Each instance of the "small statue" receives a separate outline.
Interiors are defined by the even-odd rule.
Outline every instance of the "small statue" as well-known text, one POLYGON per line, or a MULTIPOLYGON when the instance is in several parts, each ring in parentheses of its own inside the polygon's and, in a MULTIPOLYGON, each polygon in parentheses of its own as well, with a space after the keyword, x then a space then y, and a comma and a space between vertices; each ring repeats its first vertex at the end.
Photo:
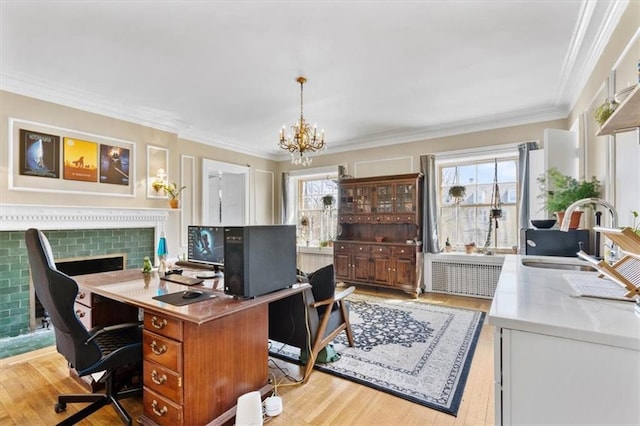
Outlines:
POLYGON ((151 272, 152 270, 152 265, 149 257, 147 256, 145 256, 143 260, 143 264, 142 271, 144 274, 147 274, 151 272))

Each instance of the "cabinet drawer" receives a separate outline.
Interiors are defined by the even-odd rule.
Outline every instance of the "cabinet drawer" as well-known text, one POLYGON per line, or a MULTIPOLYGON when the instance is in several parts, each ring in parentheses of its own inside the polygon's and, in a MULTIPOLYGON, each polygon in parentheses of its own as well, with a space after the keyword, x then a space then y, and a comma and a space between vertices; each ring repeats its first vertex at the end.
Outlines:
POLYGON ((393 216, 393 220, 394 222, 403 223, 415 223, 416 219, 416 218, 415 214, 401 213, 393 216))
POLYGON ((184 419, 182 406, 176 404, 168 399, 153 391, 145 385, 143 395, 143 402, 145 417, 160 425, 182 425, 184 419))
POLYGON ((171 370, 178 372, 182 372, 182 345, 181 343, 150 332, 144 329, 143 334, 143 356, 145 360, 150 360, 166 367, 171 370))
POLYGON ((372 223, 374 222, 373 215, 369 214, 361 214, 363 215, 358 215, 356 218, 356 222, 359 223, 372 223))
POLYGON ((83 288, 79 288, 76 297, 76 302, 82 303, 84 305, 88 307, 92 307, 92 295, 91 291, 89 291, 83 288))
POLYGON ((342 253, 351 252, 352 248, 353 248, 353 244, 338 243, 334 243, 334 252, 338 253, 342 253))
POLYGON ((80 320, 87 330, 93 329, 92 316, 92 311, 90 307, 88 307, 81 303, 75 302, 74 305, 74 309, 75 313, 79 320, 80 320))
POLYGON ((152 311, 144 311, 144 329, 177 340, 182 341, 182 321, 178 319, 169 317, 152 311))
POLYGON ((152 389, 156 392, 179 404, 183 404, 183 395, 182 376, 176 372, 169 369, 161 365, 145 359, 143 369, 144 373, 144 377, 143 381, 144 385, 152 389))
POLYGON ((374 255, 389 255, 391 252, 391 248, 388 246, 384 246, 372 245, 371 248, 371 254, 374 255))
POLYGON ((353 250, 352 250, 354 254, 366 253, 370 253, 370 245, 366 244, 361 245, 359 244, 355 245, 353 245, 353 250))
POLYGON ((398 257, 414 257, 416 251, 415 247, 411 247, 409 246, 407 247, 393 247, 392 250, 392 255, 398 257))

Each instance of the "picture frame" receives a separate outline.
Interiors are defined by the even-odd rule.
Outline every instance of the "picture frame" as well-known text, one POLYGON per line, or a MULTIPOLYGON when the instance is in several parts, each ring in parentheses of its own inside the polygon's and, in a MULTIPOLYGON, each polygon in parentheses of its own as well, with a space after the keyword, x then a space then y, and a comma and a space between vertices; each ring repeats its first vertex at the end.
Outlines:
POLYGON ((17 118, 9 116, 8 161, 8 189, 14 191, 80 194, 90 194, 114 197, 135 197, 136 190, 135 179, 136 174, 135 161, 136 143, 104 135, 95 134, 17 118), (99 155, 104 149, 106 153, 115 150, 119 151, 120 160, 124 165, 118 169, 126 174, 120 178, 106 178, 106 168, 104 172, 105 179, 101 181, 99 155), (85 173, 85 168, 90 169, 89 163, 95 151, 96 176, 94 181, 92 173, 85 173), (41 150, 36 146, 38 137, 50 138, 46 149, 41 150), (88 150, 83 154, 73 148, 77 144, 88 150), (46 165, 47 173, 38 168, 46 165), (65 142, 73 142, 72 146, 64 146, 65 142), (41 156, 41 162, 38 166, 38 160, 41 156), (34 151, 28 153, 29 148, 34 151), (69 167, 66 171, 65 166, 69 167))
POLYGON ((169 151, 167 148, 160 147, 151 145, 147 145, 147 163, 146 180, 147 198, 154 199, 167 199, 167 194, 161 185, 168 184, 168 173, 169 151))
POLYGON ((77 139, 68 137, 64 137, 63 144, 63 179, 68 180, 74 180, 90 182, 98 182, 98 144, 94 142, 77 139))
POLYGON ((59 161, 60 149, 60 136, 24 129, 20 129, 19 136, 19 171, 20 175, 58 179, 60 175, 59 161))

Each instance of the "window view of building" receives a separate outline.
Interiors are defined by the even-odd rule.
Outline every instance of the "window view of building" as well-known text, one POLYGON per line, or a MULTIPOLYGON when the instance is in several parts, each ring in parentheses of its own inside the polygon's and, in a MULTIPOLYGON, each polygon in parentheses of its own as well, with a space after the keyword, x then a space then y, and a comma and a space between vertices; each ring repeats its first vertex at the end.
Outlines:
POLYGON ((464 244, 473 243, 480 248, 487 246, 491 250, 510 249, 517 244, 518 237, 517 190, 517 157, 443 164, 439 168, 439 217, 440 243, 442 247, 447 239, 454 248, 459 250, 464 244), (501 217, 496 222, 491 219, 491 209, 497 206, 501 208, 501 217), (459 193, 455 190, 465 189, 459 193))

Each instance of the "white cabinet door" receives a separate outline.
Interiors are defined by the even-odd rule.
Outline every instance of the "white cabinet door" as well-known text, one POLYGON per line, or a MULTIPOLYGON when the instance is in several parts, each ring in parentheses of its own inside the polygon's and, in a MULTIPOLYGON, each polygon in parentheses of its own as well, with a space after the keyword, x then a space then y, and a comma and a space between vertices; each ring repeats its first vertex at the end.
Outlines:
POLYGON ((495 377, 502 382, 500 397, 500 387, 496 386, 496 401, 501 400, 501 408, 497 403, 496 422, 508 425, 539 424, 638 424, 640 411, 637 404, 640 399, 640 351, 521 331, 502 329, 500 350, 501 354, 500 362, 502 374, 495 377))

